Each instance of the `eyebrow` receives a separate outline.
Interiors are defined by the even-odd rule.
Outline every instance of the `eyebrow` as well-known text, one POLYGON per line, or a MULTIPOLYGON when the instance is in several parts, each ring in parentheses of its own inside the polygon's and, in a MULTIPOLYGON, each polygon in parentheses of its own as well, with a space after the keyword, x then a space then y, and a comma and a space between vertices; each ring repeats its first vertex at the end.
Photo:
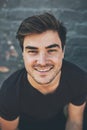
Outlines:
POLYGON ((37 47, 31 46, 27 46, 24 48, 29 49, 39 49, 37 47))
MULTIPOLYGON (((60 48, 60 45, 55 43, 55 44, 50 45, 44 48, 48 49, 57 47, 60 48)), ((38 49, 38 47, 30 46, 29 45, 24 48, 29 49, 34 49, 34 50, 38 49)))
POLYGON ((60 48, 60 45, 55 43, 55 44, 50 45, 46 47, 46 49, 55 48, 56 47, 60 48))

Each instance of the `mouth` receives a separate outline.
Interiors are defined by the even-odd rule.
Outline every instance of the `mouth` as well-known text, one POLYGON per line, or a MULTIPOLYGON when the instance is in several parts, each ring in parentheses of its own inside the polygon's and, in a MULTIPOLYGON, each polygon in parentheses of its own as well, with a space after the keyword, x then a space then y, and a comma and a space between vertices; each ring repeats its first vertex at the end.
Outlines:
POLYGON ((49 72, 52 68, 53 70, 53 65, 45 67, 37 67, 39 66, 34 67, 35 70, 42 73, 49 72))

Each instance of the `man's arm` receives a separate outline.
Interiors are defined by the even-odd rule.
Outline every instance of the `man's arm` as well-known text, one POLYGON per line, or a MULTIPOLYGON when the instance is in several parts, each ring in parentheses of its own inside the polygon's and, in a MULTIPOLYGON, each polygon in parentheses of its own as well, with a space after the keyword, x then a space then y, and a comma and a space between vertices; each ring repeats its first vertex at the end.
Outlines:
POLYGON ((17 130, 18 125, 19 121, 19 117, 12 121, 8 121, 0 117, 0 124, 1 130, 17 130))
POLYGON ((66 129, 64 130, 82 130, 83 124, 83 116, 86 103, 83 104, 79 106, 73 105, 71 102, 68 107, 68 117, 66 125, 66 129))

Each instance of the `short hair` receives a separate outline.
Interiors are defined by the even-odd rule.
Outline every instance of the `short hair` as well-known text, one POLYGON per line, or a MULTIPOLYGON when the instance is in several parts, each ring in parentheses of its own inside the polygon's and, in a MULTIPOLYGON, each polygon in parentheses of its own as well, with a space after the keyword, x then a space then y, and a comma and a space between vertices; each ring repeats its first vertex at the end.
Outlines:
POLYGON ((55 16, 49 13, 42 13, 44 14, 36 15, 32 16, 27 18, 23 21, 19 27, 19 29, 18 29, 16 37, 19 41, 20 45, 22 49, 23 52, 23 46, 24 38, 26 35, 35 34, 35 33, 39 34, 44 32, 48 30, 58 31, 57 32, 60 38, 62 45, 62 49, 63 49, 65 44, 66 38, 66 29, 63 24, 63 23, 56 19, 55 16))

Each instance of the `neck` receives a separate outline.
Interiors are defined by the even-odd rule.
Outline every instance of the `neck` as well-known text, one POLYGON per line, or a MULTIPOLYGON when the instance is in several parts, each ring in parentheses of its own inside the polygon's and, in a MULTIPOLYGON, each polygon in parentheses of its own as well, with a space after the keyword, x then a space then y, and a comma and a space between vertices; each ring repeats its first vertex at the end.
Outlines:
POLYGON ((45 95, 45 94, 52 93, 58 88, 60 82, 61 72, 61 70, 58 75, 57 75, 53 81, 47 84, 40 84, 34 81, 32 77, 28 75, 28 80, 32 86, 40 92, 45 95))

